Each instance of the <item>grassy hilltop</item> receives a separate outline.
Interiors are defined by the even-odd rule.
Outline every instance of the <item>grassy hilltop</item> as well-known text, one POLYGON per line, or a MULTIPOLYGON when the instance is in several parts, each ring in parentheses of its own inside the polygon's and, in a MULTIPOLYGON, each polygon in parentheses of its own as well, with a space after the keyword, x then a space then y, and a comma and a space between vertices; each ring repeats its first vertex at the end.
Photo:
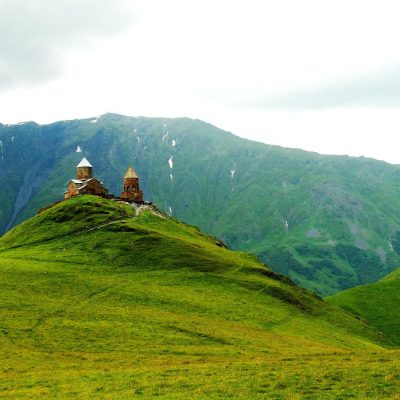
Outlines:
POLYGON ((131 206, 91 196, 81 196, 58 204, 16 227, 0 239, 0 399, 116 399, 139 398, 186 399, 261 398, 282 399, 395 398, 400 389, 398 374, 400 365, 399 352, 389 349, 389 343, 379 332, 272 271, 251 255, 230 251, 219 241, 177 220, 146 210, 138 216, 131 206))

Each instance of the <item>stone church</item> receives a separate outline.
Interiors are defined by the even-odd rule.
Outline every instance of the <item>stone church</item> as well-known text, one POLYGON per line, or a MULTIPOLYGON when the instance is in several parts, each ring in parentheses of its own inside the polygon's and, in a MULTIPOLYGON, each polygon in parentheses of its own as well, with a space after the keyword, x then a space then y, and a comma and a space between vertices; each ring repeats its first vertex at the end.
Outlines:
POLYGON ((143 203, 143 193, 140 189, 139 184, 139 178, 133 168, 130 166, 124 176, 123 185, 123 192, 119 198, 109 194, 107 189, 104 187, 102 182, 93 177, 93 168, 89 161, 84 157, 76 167, 76 179, 71 179, 68 184, 67 190, 64 194, 64 199, 83 194, 90 194, 110 198, 120 199, 132 203, 143 203))
POLYGON ((108 196, 108 190, 104 187, 102 182, 97 179, 93 177, 93 170, 92 166, 88 160, 84 157, 81 161, 77 166, 77 172, 76 179, 70 180, 67 187, 67 190, 64 194, 64 198, 67 199, 74 196, 82 194, 90 194, 108 196))

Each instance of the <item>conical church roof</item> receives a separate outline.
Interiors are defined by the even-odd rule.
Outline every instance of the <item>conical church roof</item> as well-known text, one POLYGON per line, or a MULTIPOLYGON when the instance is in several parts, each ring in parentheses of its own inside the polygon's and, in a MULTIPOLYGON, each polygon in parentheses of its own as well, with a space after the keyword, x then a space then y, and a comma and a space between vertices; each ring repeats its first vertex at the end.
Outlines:
POLYGON ((137 174, 136 173, 132 167, 130 165, 127 171, 124 176, 124 180, 126 178, 138 178, 137 174))
POLYGON ((92 166, 88 160, 84 157, 77 166, 77 168, 84 167, 92 167, 92 166))

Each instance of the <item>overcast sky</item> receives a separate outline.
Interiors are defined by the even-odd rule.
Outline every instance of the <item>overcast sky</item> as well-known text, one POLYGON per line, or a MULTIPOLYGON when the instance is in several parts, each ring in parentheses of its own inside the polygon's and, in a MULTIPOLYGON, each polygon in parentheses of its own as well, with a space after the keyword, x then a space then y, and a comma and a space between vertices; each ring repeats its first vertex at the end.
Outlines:
POLYGON ((0 123, 14 123, 31 120, 44 124, 63 119, 91 117, 110 112, 132 115, 176 117, 181 116, 203 119, 240 136, 268 143, 333 154, 364 155, 400 164, 400 150, 397 145, 400 132, 400 2, 384 0, 245 0, 142 0, 0 0, 0 123))

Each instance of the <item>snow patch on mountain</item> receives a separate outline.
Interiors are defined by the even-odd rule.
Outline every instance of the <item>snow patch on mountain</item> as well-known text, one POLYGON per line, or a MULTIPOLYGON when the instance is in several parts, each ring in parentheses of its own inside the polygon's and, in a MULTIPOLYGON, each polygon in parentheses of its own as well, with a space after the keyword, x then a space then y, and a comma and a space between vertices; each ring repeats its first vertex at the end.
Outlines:
POLYGON ((285 220, 284 223, 286 229, 288 230, 289 229, 289 225, 287 220, 285 220))

